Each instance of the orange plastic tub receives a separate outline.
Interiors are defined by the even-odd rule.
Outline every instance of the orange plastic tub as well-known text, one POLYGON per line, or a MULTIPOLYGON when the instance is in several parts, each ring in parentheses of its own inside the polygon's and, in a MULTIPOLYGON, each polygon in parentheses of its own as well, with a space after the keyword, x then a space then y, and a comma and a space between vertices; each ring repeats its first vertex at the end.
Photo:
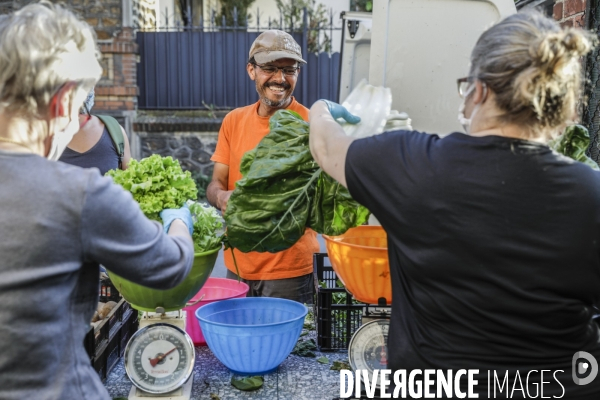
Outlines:
POLYGON ((323 235, 331 264, 335 272, 346 288, 358 301, 371 304, 378 304, 378 299, 384 296, 387 304, 391 304, 391 282, 388 258, 387 243, 387 235, 381 226, 360 226, 348 230, 344 235, 332 236, 323 235))

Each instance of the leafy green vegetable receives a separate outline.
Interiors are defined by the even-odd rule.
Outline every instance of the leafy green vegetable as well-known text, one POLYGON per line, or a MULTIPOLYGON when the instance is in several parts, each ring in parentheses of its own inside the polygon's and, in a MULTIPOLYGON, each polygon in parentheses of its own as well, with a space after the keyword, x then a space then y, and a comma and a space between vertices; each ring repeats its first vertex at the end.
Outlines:
POLYGON ((351 367, 348 362, 344 361, 334 361, 332 367, 331 365, 330 370, 339 370, 337 371, 344 370, 351 370, 351 367))
POLYGON ((292 354, 297 355, 303 357, 310 357, 314 358, 317 355, 312 351, 317 349, 314 339, 311 339, 303 341, 298 341, 291 353, 292 354))
POLYGON ((150 219, 161 221, 159 214, 164 208, 181 208, 187 199, 197 199, 197 189, 189 171, 183 171, 178 161, 169 156, 164 158, 159 155, 153 155, 139 161, 131 160, 127 170, 109 170, 106 175, 112 177, 114 182, 121 185, 128 191, 132 193, 134 199, 138 202, 143 213, 150 219))
POLYGON ((236 388, 240 390, 247 391, 251 391, 260 389, 263 385, 264 381, 263 377, 261 376, 246 377, 238 379, 232 376, 231 380, 231 384, 236 388))
POLYGON ((310 227, 317 232, 332 235, 342 234, 349 228, 363 224, 368 219, 369 211, 352 199, 347 189, 342 186, 322 171, 313 159, 308 146, 309 134, 309 126, 297 113, 287 110, 279 110, 270 120, 270 133, 262 139, 256 148, 248 152, 243 157, 239 168, 244 178, 237 182, 236 187, 231 196, 224 217, 227 224, 227 236, 232 246, 240 251, 277 252, 287 249, 297 242, 304 233, 306 227, 310 227))
POLYGON ((552 149, 564 155, 587 165, 596 170, 600 169, 597 163, 587 156, 586 152, 590 144, 590 136, 588 130, 584 127, 580 125, 571 125, 565 129, 565 131, 562 135, 548 143, 552 149))
POLYGON ((193 225, 193 231, 192 240, 193 238, 195 252, 202 252, 222 246, 223 236, 224 231, 222 218, 214 207, 188 200, 187 204, 192 215, 193 225))
POLYGON ((327 357, 323 356, 319 358, 316 361, 322 364, 329 364, 329 359, 327 357))

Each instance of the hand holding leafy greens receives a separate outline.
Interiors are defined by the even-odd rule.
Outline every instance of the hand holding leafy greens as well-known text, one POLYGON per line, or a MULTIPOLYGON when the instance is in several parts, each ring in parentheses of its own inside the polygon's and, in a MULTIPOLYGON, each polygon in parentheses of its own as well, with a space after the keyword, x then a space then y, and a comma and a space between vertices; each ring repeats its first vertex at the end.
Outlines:
POLYGON ((197 195, 196 185, 189 171, 182 171, 179 161, 169 157, 154 155, 138 161, 132 159, 127 170, 110 170, 105 174, 112 177, 114 182, 122 186, 133 195, 134 199, 138 202, 143 213, 150 219, 160 221, 159 212, 166 208, 180 208, 187 203, 192 215, 194 248, 195 252, 202 252, 221 247, 223 240, 223 224, 222 219, 215 208, 192 201, 197 195))
POLYGON ((297 242, 304 233, 306 226, 317 232, 332 235, 340 235, 350 228, 365 223, 370 212, 351 198, 349 191, 322 171, 312 157, 308 144, 309 138, 309 125, 297 113, 287 110, 278 110, 270 120, 270 133, 262 139, 256 148, 246 153, 241 160, 240 170, 243 176, 230 197, 224 218, 227 224, 227 237, 233 247, 243 252, 277 252, 287 249, 297 242))
POLYGON ((224 230, 222 218, 215 208, 206 204, 202 204, 188 200, 187 204, 192 215, 192 219, 194 223, 192 236, 194 244, 195 252, 202 252, 222 246, 224 230))

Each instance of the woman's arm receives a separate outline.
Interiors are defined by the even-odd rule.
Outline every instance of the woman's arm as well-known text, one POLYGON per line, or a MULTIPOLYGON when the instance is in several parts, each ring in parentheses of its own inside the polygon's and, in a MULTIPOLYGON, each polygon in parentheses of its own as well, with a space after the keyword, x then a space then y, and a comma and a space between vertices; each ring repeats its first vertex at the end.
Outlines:
POLYGON ((324 171, 345 187, 347 188, 345 174, 345 164, 346 156, 349 146, 355 139, 346 135, 340 124, 333 118, 326 103, 322 101, 318 101, 311 107, 309 116, 310 126, 309 146, 314 159, 324 171))

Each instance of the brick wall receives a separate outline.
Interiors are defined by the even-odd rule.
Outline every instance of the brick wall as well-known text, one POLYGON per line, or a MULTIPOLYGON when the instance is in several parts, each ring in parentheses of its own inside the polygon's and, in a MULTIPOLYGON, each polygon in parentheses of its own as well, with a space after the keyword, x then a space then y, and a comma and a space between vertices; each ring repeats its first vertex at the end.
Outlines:
POLYGON ((553 10, 553 15, 554 19, 560 22, 562 26, 577 27, 586 28, 586 9, 588 0, 556 0, 553 10))
MULTIPOLYGON (((49 0, 55 3, 60 3, 77 14, 93 27, 97 35, 99 48, 102 54, 103 75, 96 87, 96 100, 93 112, 99 114, 109 114, 115 116, 124 127, 130 133, 137 106, 137 95, 138 91, 136 79, 137 45, 134 38, 133 21, 125 25, 130 27, 123 27, 125 20, 132 21, 131 14, 130 0, 49 0)), ((32 1, 30 0, 15 0, 12 8, 17 9, 32 1)), ((143 2, 148 0, 137 0, 143 2)))

